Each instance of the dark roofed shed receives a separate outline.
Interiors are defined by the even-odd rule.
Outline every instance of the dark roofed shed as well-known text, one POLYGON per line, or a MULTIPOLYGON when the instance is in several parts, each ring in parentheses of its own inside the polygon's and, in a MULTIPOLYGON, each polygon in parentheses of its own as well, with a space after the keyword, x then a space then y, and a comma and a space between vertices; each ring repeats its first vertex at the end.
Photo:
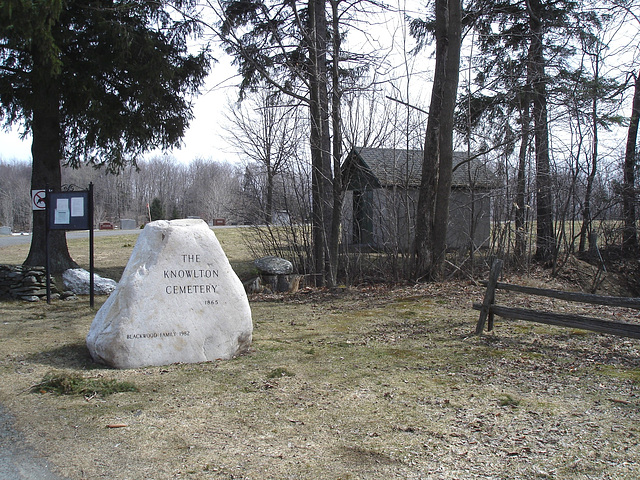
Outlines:
MULTIPOLYGON (((415 225, 415 214, 421 177, 423 150, 408 150, 380 148, 353 148, 341 167, 347 186, 343 229, 345 236, 344 240, 350 244, 371 247, 378 249, 393 248, 408 249, 413 238, 415 225)), ((447 238, 449 247, 458 248, 471 245, 480 246, 489 236, 490 198, 489 193, 494 182, 493 174, 482 156, 470 157, 465 153, 454 152, 454 168, 452 174, 452 194, 450 200, 450 220, 447 238)))

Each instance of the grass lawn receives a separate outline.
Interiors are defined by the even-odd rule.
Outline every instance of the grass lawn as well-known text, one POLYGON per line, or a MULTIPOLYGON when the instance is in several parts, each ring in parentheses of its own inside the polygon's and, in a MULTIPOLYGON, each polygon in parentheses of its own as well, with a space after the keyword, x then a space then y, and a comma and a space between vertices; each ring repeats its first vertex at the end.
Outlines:
MULTIPOLYGON (((46 459, 56 472, 70 479, 390 479, 640 479, 640 342, 634 340, 498 319, 493 333, 473 336, 477 315, 470 303, 482 299, 483 289, 468 281, 398 287, 374 286, 334 293, 305 289, 294 295, 250 296, 255 337, 249 353, 229 361, 117 370, 92 363, 84 342, 94 314, 87 299, 52 303, 0 302, 0 404, 15 417, 15 425, 30 449, 46 459), (74 388, 50 389, 52 378, 74 388)), ((96 268, 118 279, 136 239, 131 236, 119 236, 96 240, 96 268)), ((235 269, 248 274, 253 265, 242 244, 242 229, 215 230, 235 269)), ((28 246, 0 248, 0 263, 21 263, 28 246)), ((70 241, 73 258, 84 265, 88 249, 84 241, 70 241)), ((107 299, 98 296, 97 307, 107 299)), ((502 304, 512 299, 505 293, 502 304)))

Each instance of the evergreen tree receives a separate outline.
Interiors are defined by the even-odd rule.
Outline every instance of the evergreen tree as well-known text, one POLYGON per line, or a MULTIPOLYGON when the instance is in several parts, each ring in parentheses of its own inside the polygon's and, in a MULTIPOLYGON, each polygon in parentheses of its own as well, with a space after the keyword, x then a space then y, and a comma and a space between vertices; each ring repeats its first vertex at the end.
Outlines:
POLYGON ((481 54, 475 81, 479 88, 473 96, 463 99, 466 112, 463 119, 471 125, 489 121, 502 127, 497 143, 503 143, 508 151, 513 149, 518 137, 513 133, 519 131, 521 140, 516 205, 516 253, 521 256, 524 252, 524 184, 525 158, 532 137, 535 154, 536 202, 536 259, 542 262, 552 261, 557 248, 555 236, 549 146, 548 106, 550 97, 575 88, 575 84, 569 87, 567 81, 571 75, 565 60, 572 54, 578 39, 586 37, 599 27, 600 21, 596 11, 582 8, 584 2, 569 0, 554 1, 540 0, 513 1, 509 0, 490 1, 476 0, 470 4, 470 18, 477 29, 481 54), (520 125, 511 124, 512 118, 520 125))
POLYGON ((165 215, 164 216, 164 211, 161 200, 156 197, 152 201, 150 208, 150 215, 151 221, 160 220, 164 219, 165 215))
POLYGON ((339 226, 344 187, 340 178, 341 144, 341 123, 340 114, 342 89, 346 83, 354 87, 360 74, 365 72, 372 57, 362 54, 347 53, 342 49, 341 42, 347 33, 349 23, 365 4, 375 5, 376 2, 349 2, 342 0, 323 1, 319 0, 293 1, 271 0, 223 0, 222 5, 220 34, 228 53, 233 56, 242 76, 241 89, 245 91, 266 84, 272 89, 287 95, 309 109, 309 141, 311 158, 312 196, 312 230, 313 270, 319 283, 336 284, 338 254, 339 226))
MULTIPOLYGON (((198 31, 193 14, 194 5, 188 1, 152 2, 137 0, 42 1, 6 0, 0 4, 0 118, 8 125, 22 122, 26 132, 32 133, 32 188, 61 188, 60 164, 77 165, 85 162, 117 172, 128 163, 135 163, 136 155, 157 147, 166 148, 178 145, 192 116, 188 96, 195 93, 204 80, 209 67, 209 56, 205 50, 194 56, 187 51, 187 38, 198 31)), ((42 212, 34 212, 31 249, 25 264, 44 265, 45 218, 42 212)), ((64 231, 54 231, 50 239, 52 271, 57 272, 75 265, 68 253, 64 231)))
POLYGON ((171 217, 172 220, 181 218, 181 216, 177 205, 175 203, 172 208, 171 217))
POLYGON ((223 20, 221 26, 221 37, 229 53, 234 57, 243 79, 241 86, 242 90, 253 89, 264 82, 274 89, 292 97, 308 107, 310 130, 309 134, 312 169, 312 201, 313 271, 324 274, 318 277, 321 284, 328 278, 328 239, 330 235, 332 198, 331 141, 329 126, 329 108, 327 60, 329 35, 324 1, 316 0, 302 2, 262 1, 248 2, 240 0, 231 0, 223 2, 223 20))

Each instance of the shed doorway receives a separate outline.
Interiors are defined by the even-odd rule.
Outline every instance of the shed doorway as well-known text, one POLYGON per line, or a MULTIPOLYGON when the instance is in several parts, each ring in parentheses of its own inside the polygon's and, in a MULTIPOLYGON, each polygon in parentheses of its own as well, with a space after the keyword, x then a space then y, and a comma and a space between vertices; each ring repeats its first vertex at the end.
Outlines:
POLYGON ((373 245, 373 193, 370 189, 363 191, 353 191, 353 243, 359 245, 373 245))

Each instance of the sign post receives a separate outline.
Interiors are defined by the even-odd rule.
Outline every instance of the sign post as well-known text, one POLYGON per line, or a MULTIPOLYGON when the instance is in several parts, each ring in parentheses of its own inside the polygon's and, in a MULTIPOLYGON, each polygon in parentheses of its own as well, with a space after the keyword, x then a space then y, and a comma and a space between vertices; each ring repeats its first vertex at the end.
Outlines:
MULTIPOLYGON (((88 190, 76 191, 55 192, 47 187, 45 199, 46 223, 46 253, 47 303, 50 303, 50 282, 49 271, 50 267, 49 248, 49 230, 89 230, 90 252, 90 305, 92 309, 94 305, 94 256, 93 215, 93 186, 91 182, 88 190)), ((33 193, 34 205, 36 205, 36 197, 33 193)))
POLYGON ((90 308, 94 309, 94 231, 93 227, 94 223, 93 187, 93 183, 90 181, 88 193, 88 210, 89 240, 90 256, 89 254, 90 268, 90 308))

